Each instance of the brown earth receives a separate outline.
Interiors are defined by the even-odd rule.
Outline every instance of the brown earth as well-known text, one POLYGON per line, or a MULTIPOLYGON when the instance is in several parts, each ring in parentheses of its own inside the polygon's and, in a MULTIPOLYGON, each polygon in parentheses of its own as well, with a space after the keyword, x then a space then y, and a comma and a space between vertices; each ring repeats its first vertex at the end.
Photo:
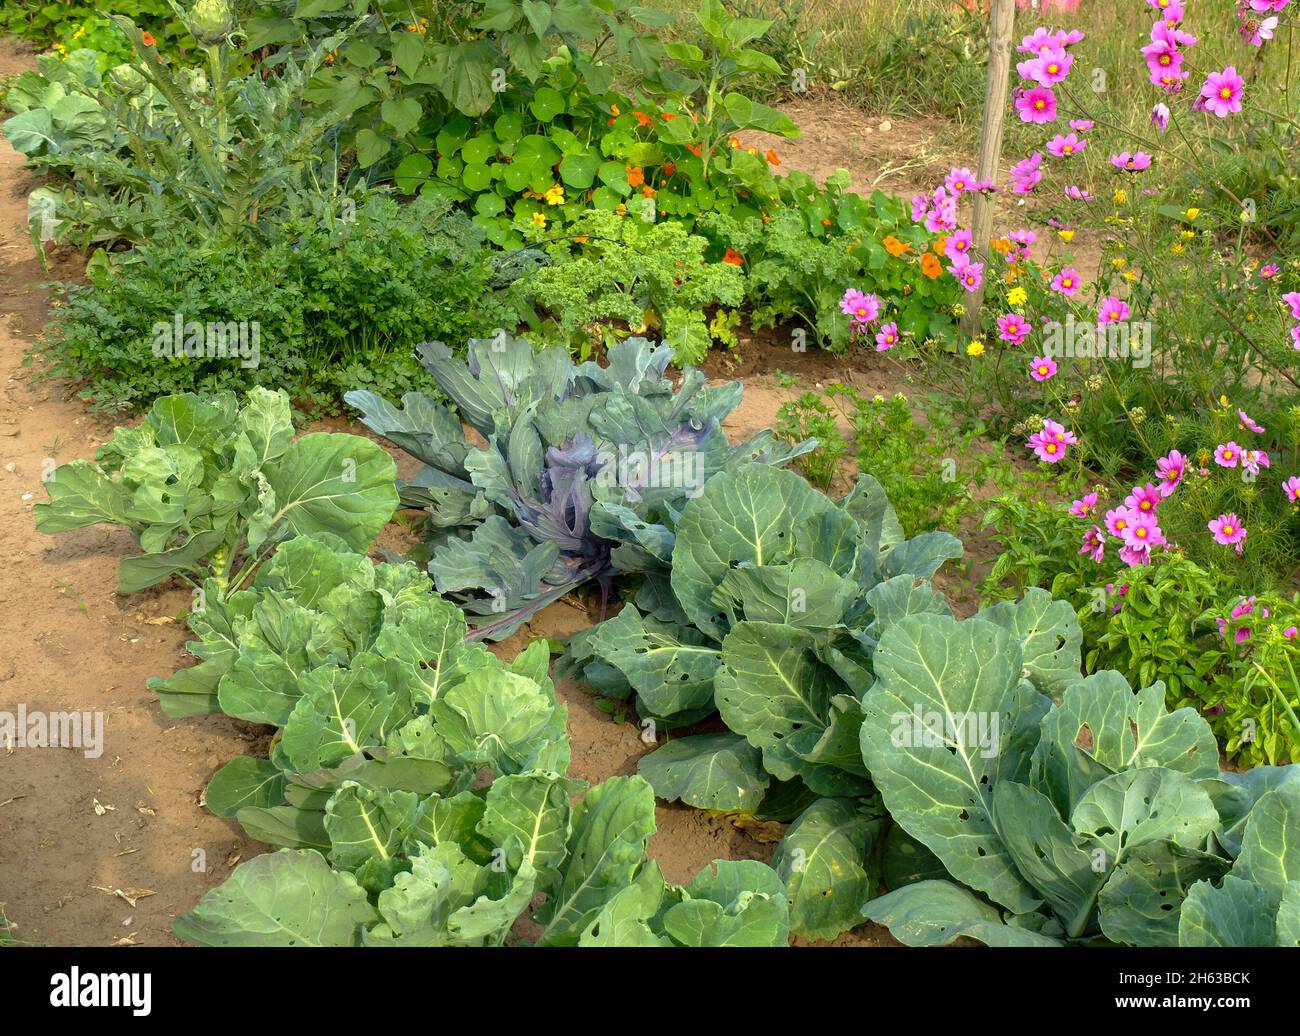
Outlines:
MULTIPOLYGON (((208 814, 199 799, 211 774, 234 755, 264 751, 267 729, 219 716, 169 722, 144 683, 191 661, 183 649, 185 634, 174 618, 190 603, 186 591, 175 588, 117 597, 117 561, 134 549, 126 531, 95 528, 49 537, 35 532, 31 505, 43 497, 42 474, 53 464, 90 456, 112 432, 114 419, 88 411, 69 384, 48 381, 34 385, 21 359, 47 318, 48 299, 42 281, 79 278, 85 258, 69 250, 50 255, 43 270, 26 231, 26 195, 35 186, 6 142, 0 142, 0 486, 0 551, 11 561, 0 573, 0 711, 87 711, 104 715, 103 755, 94 759, 71 749, 0 748, 0 898, 20 940, 53 945, 175 944, 169 922, 227 876, 238 861, 265 850, 233 823, 208 814)), ((802 168, 821 178, 839 166, 849 168, 858 191, 876 186, 905 194, 932 186, 952 162, 949 128, 939 120, 846 121, 836 99, 806 99, 786 108, 806 130, 803 138, 779 143, 785 168, 802 168)), ((840 357, 814 351, 798 355, 768 336, 754 335, 732 356, 709 361, 711 375, 745 380, 745 401, 725 424, 733 440, 773 424, 778 407, 793 395, 772 377, 778 369, 800 377, 799 391, 843 380, 865 394, 913 392, 907 367, 869 352, 840 357)), ((780 825, 745 825, 683 806, 659 805, 650 851, 670 881, 684 882, 715 858, 770 859, 780 825)), ((594 783, 616 774, 634 773, 638 758, 650 750, 633 721, 618 722, 582 685, 562 684, 558 694, 569 705, 574 776, 594 783)), ((508 659, 534 636, 564 637, 597 618, 581 601, 565 599, 494 650, 508 659)), ((12 41, 0 40, 0 78, 31 67, 30 51, 12 41)), ((838 945, 892 945, 885 930, 868 924, 834 941, 838 945)), ((390 526, 383 545, 399 548, 405 532, 390 526)), ((338 420, 327 426, 363 431, 338 420)))

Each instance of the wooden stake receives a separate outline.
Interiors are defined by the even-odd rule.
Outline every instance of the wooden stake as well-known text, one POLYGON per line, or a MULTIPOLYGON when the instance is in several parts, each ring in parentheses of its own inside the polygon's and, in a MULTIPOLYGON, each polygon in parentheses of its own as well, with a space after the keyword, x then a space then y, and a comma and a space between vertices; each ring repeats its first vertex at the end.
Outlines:
MULTIPOLYGON (((981 181, 997 180, 1005 116, 1008 102, 1008 88, 1011 63, 1015 0, 992 0, 990 19, 990 51, 976 176, 981 181)), ((980 260, 986 264, 986 277, 989 273, 993 210, 991 195, 977 194, 974 203, 972 249, 980 260)), ((978 290, 966 294, 966 314, 961 323, 962 332, 968 337, 974 337, 979 331, 979 315, 984 295, 984 287, 982 282, 978 290)))

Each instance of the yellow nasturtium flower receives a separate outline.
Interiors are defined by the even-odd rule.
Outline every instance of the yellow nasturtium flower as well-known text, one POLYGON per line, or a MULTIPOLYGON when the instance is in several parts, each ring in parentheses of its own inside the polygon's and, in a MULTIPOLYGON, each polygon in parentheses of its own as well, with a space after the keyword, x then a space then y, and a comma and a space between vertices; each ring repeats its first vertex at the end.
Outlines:
POLYGON ((966 346, 966 355, 973 357, 981 356, 985 350, 983 340, 975 339, 966 346))

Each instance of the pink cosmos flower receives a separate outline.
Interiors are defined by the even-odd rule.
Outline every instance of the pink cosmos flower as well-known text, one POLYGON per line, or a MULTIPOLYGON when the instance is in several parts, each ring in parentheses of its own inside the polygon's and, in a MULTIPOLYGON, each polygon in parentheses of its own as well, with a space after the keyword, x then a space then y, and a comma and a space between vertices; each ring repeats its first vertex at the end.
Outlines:
POLYGON ((1264 427, 1258 424, 1243 410, 1239 408, 1238 413, 1240 426, 1257 434, 1263 434, 1266 430, 1264 427))
POLYGON ((1152 70, 1149 79, 1151 83, 1162 88, 1167 94, 1172 95, 1179 93, 1184 83, 1189 77, 1190 73, 1182 69, 1173 71, 1163 70, 1152 70))
POLYGON ((1283 630, 1283 636, 1289 639, 1294 639, 1300 634, 1300 630, 1294 625, 1292 625, 1283 630))
POLYGON ((1022 344, 1031 331, 1030 326, 1020 314, 1012 312, 998 317, 997 322, 999 330, 999 338, 1018 346, 1022 344))
POLYGON ((1130 523, 1131 517, 1126 507, 1120 507, 1107 510, 1104 521, 1107 531, 1113 536, 1123 539, 1124 532, 1130 523))
POLYGON ((1300 291, 1287 293, 1282 296, 1282 301, 1288 304, 1290 308, 1291 317, 1296 320, 1300 320, 1300 291))
POLYGON ((964 255, 969 252, 973 244, 973 236, 971 231, 962 228, 949 235, 945 251, 955 259, 957 255, 964 255))
POLYGON ((1167 542, 1159 526, 1155 514, 1134 514, 1130 511, 1130 520, 1123 532, 1124 545, 1146 552, 1150 551, 1153 547, 1163 545, 1167 542))
POLYGON ((1191 47, 1197 43, 1197 37, 1179 28, 1181 17, 1177 19, 1167 18, 1157 22, 1152 26, 1151 36, 1152 42, 1167 42, 1177 47, 1191 47))
POLYGON ((1176 72, 1181 69, 1183 56, 1177 45, 1171 39, 1156 39, 1142 48, 1141 52, 1146 60, 1149 70, 1153 73, 1169 73, 1176 72))
POLYGON ((1241 454, 1241 448, 1233 440, 1227 443, 1218 445, 1214 452, 1215 463, 1224 468, 1237 468, 1241 454))
POLYGON ((1148 564, 1150 560, 1149 550, 1139 545, 1126 544, 1119 550, 1119 558, 1131 567, 1148 564))
POLYGON ((1088 191, 1075 185, 1065 185, 1064 192, 1069 199, 1080 201, 1090 201, 1095 197, 1088 191))
POLYGON ((1105 551, 1105 537, 1101 528, 1095 525, 1084 533, 1081 546, 1078 553, 1082 555, 1087 555, 1095 562, 1099 563, 1103 560, 1105 551))
POLYGON ((1265 13, 1272 12, 1281 13, 1289 4, 1291 0, 1249 0, 1251 9, 1258 13, 1265 13))
POLYGON ((1282 483, 1282 488, 1286 495, 1289 502, 1295 503, 1300 501, 1300 476, 1291 476, 1282 483))
POLYGON ((1069 509, 1069 515, 1082 518, 1090 516, 1096 508, 1098 501, 1098 494, 1095 492, 1086 494, 1080 498, 1073 501, 1069 509))
POLYGON ((1068 77, 1074 59, 1063 48, 1047 51, 1029 60, 1017 63, 1017 71, 1022 79, 1034 82, 1043 87, 1051 87, 1063 81, 1068 77))
POLYGON ((1043 159, 1043 153, 1036 151, 1012 167, 1009 175, 1011 188, 1015 193, 1028 194, 1041 180, 1043 176, 1041 166, 1043 159))
POLYGON ((1252 18, 1239 13, 1239 33, 1243 41, 1255 47, 1261 47, 1265 41, 1272 40, 1280 19, 1276 16, 1270 16, 1262 19, 1252 18))
POLYGON ((925 215, 929 208, 929 198, 924 194, 917 194, 912 197, 911 202, 911 218, 914 223, 920 223, 925 217, 925 215))
POLYGON ((1158 459, 1156 466, 1159 479, 1159 492, 1164 497, 1170 496, 1181 482, 1185 474, 1186 468, 1186 458, 1177 450, 1173 450, 1164 457, 1158 459))
POLYGON ((1271 461, 1266 451, 1256 450, 1244 450, 1241 457, 1243 470, 1253 477, 1257 476, 1261 468, 1271 467, 1271 461))
POLYGON ((1048 153, 1056 157, 1066 157, 1086 150, 1087 142, 1086 138, 1082 138, 1072 131, 1070 134, 1058 134, 1049 141, 1046 146, 1048 153))
POLYGON ((978 290, 982 282, 983 264, 968 262, 958 267, 955 263, 950 269, 956 277, 960 285, 968 292, 973 292, 978 290))
POLYGON ((1059 271, 1052 280, 1049 286, 1051 290, 1058 292, 1072 299, 1078 292, 1080 288, 1080 278, 1078 273, 1074 268, 1068 267, 1059 271))
POLYGON ((1041 124, 1050 123, 1056 118, 1057 108, 1056 96, 1050 88, 1042 86, 1036 86, 1029 89, 1019 91, 1015 101, 1015 106, 1023 122, 1041 124))
POLYGON ((1280 271, 1280 267, 1275 264, 1265 264, 1260 268, 1259 273, 1260 278, 1266 280, 1275 277, 1280 271))
POLYGON ((1118 154, 1112 155, 1110 160, 1112 165, 1119 170, 1132 172, 1143 171, 1150 167, 1152 159, 1150 155, 1141 151, 1131 153, 1125 151, 1118 154))
POLYGON ((1166 131, 1170 117, 1170 108, 1162 102, 1157 104, 1153 107, 1150 120, 1152 125, 1156 126, 1161 132, 1166 131))
POLYGON ((1221 72, 1213 72, 1208 75, 1202 87, 1196 106, 1201 109, 1209 111, 1218 117, 1223 118, 1229 114, 1241 111, 1245 82, 1233 66, 1228 66, 1221 72))
POLYGON ((875 294, 865 294, 855 289, 848 289, 840 301, 840 308, 843 313, 853 318, 855 322, 864 324, 874 322, 879 314, 881 302, 875 294))
POLYGON ((1072 130, 1082 134, 1087 132, 1094 127, 1094 121, 1086 119, 1075 119, 1070 121, 1069 125, 1072 130))
POLYGON ((1297 326, 1292 327, 1290 333, 1293 340, 1293 348, 1300 351, 1300 324, 1295 325, 1297 326))
POLYGON ((1238 554, 1243 553, 1243 546, 1247 531, 1241 524, 1235 513, 1226 513, 1210 521, 1207 526, 1215 541, 1221 545, 1233 545, 1238 554))
POLYGON ((875 335, 876 349, 881 352, 890 350, 899 341, 899 332, 896 322, 891 322, 884 325, 875 335))
POLYGON ((971 190, 976 182, 976 178, 969 168, 961 168, 953 167, 945 180, 944 186, 954 195, 959 195, 964 191, 971 190))
POLYGON ((1067 446, 1045 437, 1042 432, 1031 434, 1026 444, 1041 461, 1051 463, 1058 463, 1065 455, 1067 446))
POLYGON ((1065 445, 1073 445, 1079 441, 1072 431, 1067 430, 1061 423, 1044 418, 1042 433, 1052 440, 1065 445))
POLYGON ((1106 296, 1101 302, 1098 310, 1097 321, 1098 325, 1122 322, 1130 319, 1131 313, 1129 305, 1124 301, 1112 296, 1106 296))
POLYGON ((1047 381, 1057 373, 1057 363, 1049 356, 1040 356, 1032 359, 1030 366, 1030 377, 1039 382, 1047 381))
POLYGON ((1125 499, 1124 504, 1129 513, 1135 516, 1154 515, 1160 502, 1163 497, 1156 485, 1148 483, 1143 486, 1135 488, 1133 492, 1125 499))

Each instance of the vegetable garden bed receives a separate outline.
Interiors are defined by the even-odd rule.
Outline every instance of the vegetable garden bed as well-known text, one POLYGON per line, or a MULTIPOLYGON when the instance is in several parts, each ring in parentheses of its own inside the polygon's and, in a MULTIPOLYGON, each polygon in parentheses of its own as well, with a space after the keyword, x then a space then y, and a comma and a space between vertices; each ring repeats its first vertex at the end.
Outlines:
MULTIPOLYGON (((1252 198, 1181 167, 1172 185, 1213 210, 1159 201, 1146 151, 1115 155, 1112 212, 1095 223, 1046 202, 1031 211, 1041 233, 1009 226, 1042 178, 1043 153, 980 168, 908 161, 929 124, 877 120, 858 153, 899 155, 869 179, 823 168, 842 109, 807 99, 773 107, 744 93, 783 75, 775 26, 705 0, 692 35, 671 32, 663 12, 489 3, 472 24, 388 26, 382 1, 253 14, 241 37, 223 0, 203 0, 169 26, 165 54, 151 31, 119 18, 132 60, 65 46, 12 84, 5 134, 46 182, 35 183, 6 149, 4 174, 32 198, 0 209, 14 251, 26 231, 64 277, 48 331, 37 263, 12 265, 22 326, 6 330, 8 482, 22 485, 10 555, 46 564, 48 586, 16 564, 4 578, 17 652, 6 676, 0 820, 19 833, 0 860, 4 912, 20 942, 330 946, 938 944, 1208 946, 1294 945, 1300 937, 1300 788, 1295 571, 1297 422, 1284 339, 1300 308, 1282 180, 1252 198), (1137 329, 1122 354, 1054 352, 1074 318, 1137 329), (474 84, 495 48, 522 75, 495 100, 474 84), (819 132, 806 156, 780 142, 797 130, 788 111, 819 132), (1152 321, 1193 360, 1149 349, 1152 321), (920 187, 910 205, 875 186, 920 187), (603 19, 620 53, 601 59, 603 19)), ((1041 26, 1022 41, 1010 146, 1045 147, 1065 170, 1104 122, 1080 102, 1070 133, 1040 142, 1084 35, 1041 26)), ((1231 67, 1207 76, 1198 118, 1235 115, 1244 81, 1231 67)), ((1153 26, 1148 64, 1195 46, 1171 14, 1153 26)), ((996 0, 989 83, 1006 67, 997 34, 1010 3, 996 0)), ((1066 186, 1068 202, 1103 207, 1086 187, 1066 186)), ((1151 116, 1158 133, 1182 116, 1160 104, 1151 116)))

